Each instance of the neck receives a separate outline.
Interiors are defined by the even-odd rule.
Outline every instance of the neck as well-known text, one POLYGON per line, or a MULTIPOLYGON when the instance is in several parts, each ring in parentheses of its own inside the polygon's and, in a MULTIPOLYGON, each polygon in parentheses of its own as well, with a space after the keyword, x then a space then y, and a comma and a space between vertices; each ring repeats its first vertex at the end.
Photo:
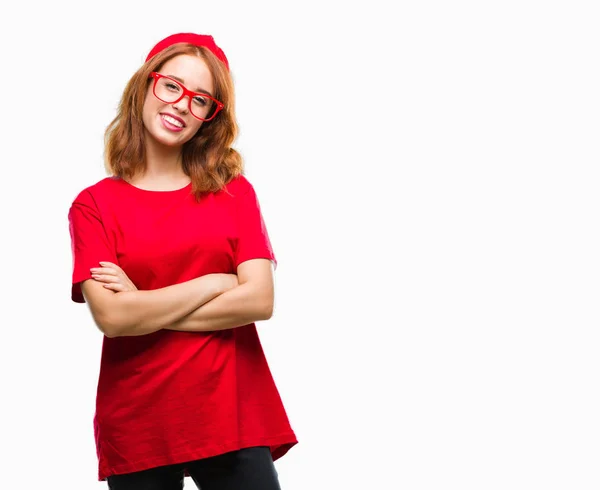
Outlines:
POLYGON ((181 179, 184 175, 182 163, 182 146, 172 147, 166 146, 159 143, 148 135, 145 139, 145 144, 146 166, 144 174, 144 178, 171 179, 181 179))

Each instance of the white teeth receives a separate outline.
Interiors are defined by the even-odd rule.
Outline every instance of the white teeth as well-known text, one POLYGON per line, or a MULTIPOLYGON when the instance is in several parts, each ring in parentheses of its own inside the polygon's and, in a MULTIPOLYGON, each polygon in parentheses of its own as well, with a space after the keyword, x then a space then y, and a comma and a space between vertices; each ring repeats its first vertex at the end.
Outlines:
POLYGON ((162 118, 171 124, 175 125, 179 127, 183 127, 183 124, 179 121, 167 115, 162 115, 162 118))

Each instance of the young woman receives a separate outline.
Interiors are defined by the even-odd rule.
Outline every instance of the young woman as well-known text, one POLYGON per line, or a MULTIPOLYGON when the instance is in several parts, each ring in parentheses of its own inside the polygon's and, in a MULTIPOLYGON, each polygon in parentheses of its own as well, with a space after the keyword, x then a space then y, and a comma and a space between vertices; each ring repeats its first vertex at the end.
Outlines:
POLYGON ((268 490, 280 488, 273 463, 297 443, 261 347, 254 322, 271 318, 274 298, 273 271, 276 261, 253 186, 243 175, 241 156, 230 147, 236 136, 233 85, 226 56, 210 36, 184 33, 172 35, 158 43, 126 86, 117 115, 106 131, 106 167, 110 175, 80 192, 73 202, 68 214, 73 254, 72 301, 88 304, 94 322, 104 334, 94 422, 100 481, 107 480, 110 489, 169 490, 182 488, 184 476, 191 476, 201 490, 253 489, 268 490))

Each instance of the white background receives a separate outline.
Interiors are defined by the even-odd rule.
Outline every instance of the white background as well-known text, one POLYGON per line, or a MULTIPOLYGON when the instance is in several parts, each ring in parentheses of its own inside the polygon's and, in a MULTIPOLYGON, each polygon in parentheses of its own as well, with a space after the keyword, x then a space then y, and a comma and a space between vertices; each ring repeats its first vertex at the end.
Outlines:
POLYGON ((600 488, 599 306, 599 245, 600 20, 593 1, 561 1, 272 2, 162 2, 8 2, 0 11, 2 120, 0 377, 0 484, 2 488, 99 490, 92 422, 102 337, 85 306, 70 302, 71 256, 67 210, 79 191, 105 177, 102 162, 102 138, 126 83, 155 43, 172 32, 211 33, 229 57, 236 88, 240 135, 235 145, 245 158, 247 176, 256 188, 279 263, 276 275, 276 309, 272 320, 258 324, 268 360, 300 443, 276 463, 283 490, 332 489, 588 490, 600 488))

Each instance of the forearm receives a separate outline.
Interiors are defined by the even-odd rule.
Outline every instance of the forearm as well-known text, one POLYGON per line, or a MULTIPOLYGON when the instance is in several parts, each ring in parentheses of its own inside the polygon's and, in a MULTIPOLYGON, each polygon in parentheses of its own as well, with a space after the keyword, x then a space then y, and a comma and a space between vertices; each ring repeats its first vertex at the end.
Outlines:
POLYGON ((143 290, 119 292, 115 296, 114 310, 111 315, 111 336, 136 336, 149 334, 171 325, 222 293, 218 286, 218 282, 210 275, 205 275, 186 282, 154 290, 143 290))
POLYGON ((257 289, 251 282, 240 285, 221 294, 177 321, 164 328, 172 330, 192 332, 225 330, 249 324, 258 321, 269 319, 272 315, 273 303, 273 290, 257 289))

